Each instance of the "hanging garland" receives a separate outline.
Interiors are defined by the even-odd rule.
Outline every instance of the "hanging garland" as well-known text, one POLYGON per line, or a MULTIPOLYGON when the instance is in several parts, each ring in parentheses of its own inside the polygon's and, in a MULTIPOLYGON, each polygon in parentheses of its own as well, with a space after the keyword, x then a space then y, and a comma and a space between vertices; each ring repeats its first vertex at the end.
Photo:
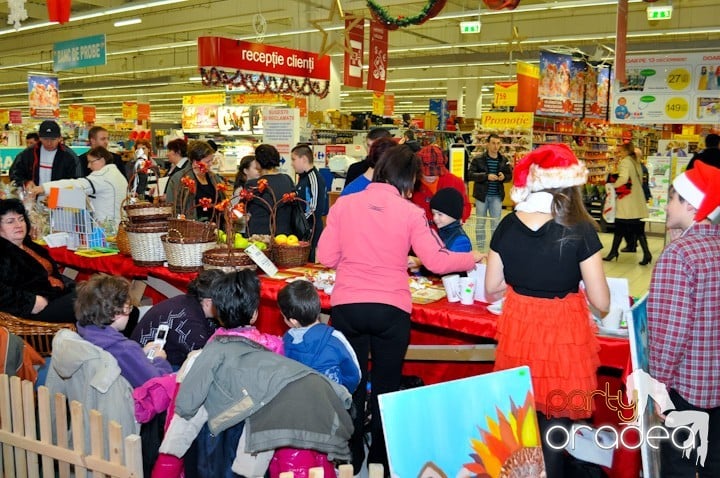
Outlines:
POLYGON ((262 74, 244 73, 238 70, 233 73, 229 73, 222 69, 200 67, 200 71, 203 86, 219 86, 242 87, 248 92, 255 93, 296 94, 307 96, 313 95, 323 99, 328 95, 330 82, 326 80, 322 82, 304 78, 300 80, 284 76, 280 77, 262 74))
POLYGON ((426 4, 418 15, 410 17, 392 17, 386 9, 378 4, 375 0, 367 0, 367 4, 374 19, 380 22, 389 30, 395 30, 401 27, 406 27, 410 25, 417 25, 422 24, 432 18, 439 14, 441 10, 445 7, 447 0, 428 0, 426 4))

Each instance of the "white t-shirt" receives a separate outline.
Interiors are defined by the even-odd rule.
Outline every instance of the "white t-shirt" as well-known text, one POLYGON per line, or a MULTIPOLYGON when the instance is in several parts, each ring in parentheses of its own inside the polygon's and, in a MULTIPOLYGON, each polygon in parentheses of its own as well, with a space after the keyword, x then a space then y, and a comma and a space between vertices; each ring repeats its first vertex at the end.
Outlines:
POLYGON ((51 181, 52 177, 52 169, 57 150, 48 151, 43 147, 41 145, 40 150, 39 175, 39 186, 47 182, 51 181))

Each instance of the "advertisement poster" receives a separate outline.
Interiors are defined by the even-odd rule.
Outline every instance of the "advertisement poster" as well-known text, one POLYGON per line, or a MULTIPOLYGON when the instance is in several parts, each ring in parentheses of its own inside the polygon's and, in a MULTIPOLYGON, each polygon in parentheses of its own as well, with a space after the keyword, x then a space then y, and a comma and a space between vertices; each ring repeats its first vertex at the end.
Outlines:
POLYGON ((290 153, 292 148, 299 142, 299 131, 300 117, 299 110, 295 108, 263 107, 262 111, 263 121, 263 143, 274 145, 280 154, 280 169, 294 177, 295 173, 292 169, 290 153))
POLYGON ((563 54, 552 53, 547 51, 540 51, 540 77, 538 91, 538 100, 536 114, 554 116, 580 117, 583 112, 583 100, 585 92, 586 63, 572 61, 572 56, 563 54))
POLYGON ((137 102, 129 101, 124 101, 122 104, 122 115, 123 119, 128 120, 133 120, 137 119, 137 102))
POLYGON ((380 395, 379 402, 386 442, 391 476, 425 478, 487 476, 545 476, 544 467, 529 367, 522 367, 380 395))
POLYGON ((588 67, 586 74, 585 99, 585 104, 584 117, 589 118, 608 120, 608 113, 610 86, 610 68, 607 66, 599 67, 588 67))
POLYGON ((514 110, 516 112, 535 112, 538 101, 538 95, 540 71, 539 67, 533 64, 518 61, 517 66, 518 94, 517 103, 514 110))
POLYGON ((518 81, 505 81, 503 82, 495 82, 494 94, 494 98, 493 102, 496 107, 505 107, 516 106, 518 101, 518 81))
POLYGON ((670 55, 635 55, 627 57, 627 78, 623 83, 613 78, 611 104, 611 121, 617 123, 636 124, 659 123, 689 124, 696 123, 715 124, 720 123, 720 53, 674 53, 670 55))
POLYGON ((369 62, 369 66, 367 82, 367 88, 368 90, 385 92, 386 84, 388 64, 388 31, 382 23, 372 19, 370 25, 369 62))
POLYGON ((218 130, 218 105, 198 105, 196 106, 183 106, 182 119, 182 128, 185 130, 209 130, 214 131, 218 130))
POLYGON ((251 108, 248 106, 220 106, 218 109, 218 125, 221 132, 252 132, 252 127, 251 108))
POLYGON ((28 75, 28 83, 29 105, 30 117, 38 119, 55 118, 59 118, 60 114, 60 105, 59 82, 58 78, 54 76, 28 75))
POLYGON ((652 221, 665 222, 666 218, 666 208, 668 200, 668 194, 670 183, 670 178, 672 158, 669 156, 648 156, 646 165, 648 170, 649 186, 652 199, 648 207, 649 213, 649 219, 652 221))
POLYGON ((344 71, 343 82, 345 86, 358 88, 362 88, 363 84, 363 61, 364 39, 364 19, 348 15, 345 18, 345 42, 344 65, 344 71))

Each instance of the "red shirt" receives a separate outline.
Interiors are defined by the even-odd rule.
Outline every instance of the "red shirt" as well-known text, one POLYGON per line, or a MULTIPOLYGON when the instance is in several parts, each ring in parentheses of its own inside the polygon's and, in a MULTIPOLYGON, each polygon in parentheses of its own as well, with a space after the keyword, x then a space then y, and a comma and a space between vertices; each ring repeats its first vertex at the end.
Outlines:
POLYGON ((720 352, 720 249, 720 225, 696 224, 689 229, 684 236, 670 243, 663 251, 653 272, 647 306, 650 372, 655 379, 674 389, 693 406, 703 408, 720 407, 720 352))
POLYGON ((431 191, 426 185, 421 183, 419 190, 413 193, 412 202, 421 207, 425 212, 428 221, 432 224, 432 215, 429 203, 435 191, 449 187, 456 188, 462 195, 464 204, 461 222, 464 223, 471 214, 472 206, 468 198, 465 185, 462 179, 447 171, 444 175, 440 176, 436 182, 435 190, 431 191))

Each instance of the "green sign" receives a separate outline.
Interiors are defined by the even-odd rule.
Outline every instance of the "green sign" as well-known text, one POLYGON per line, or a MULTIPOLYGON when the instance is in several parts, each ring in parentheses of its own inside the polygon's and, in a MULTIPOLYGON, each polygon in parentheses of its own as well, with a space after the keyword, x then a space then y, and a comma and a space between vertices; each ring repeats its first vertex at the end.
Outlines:
POLYGON ((102 65, 106 65, 106 44, 105 35, 103 34, 55 43, 53 47, 53 67, 54 71, 61 71, 79 68, 102 65))
POLYGON ((481 25, 479 21, 464 21, 460 23, 461 34, 466 34, 479 33, 481 29, 481 25))
POLYGON ((671 18, 672 16, 673 9, 671 5, 667 6, 647 6, 647 20, 666 20, 671 18))

